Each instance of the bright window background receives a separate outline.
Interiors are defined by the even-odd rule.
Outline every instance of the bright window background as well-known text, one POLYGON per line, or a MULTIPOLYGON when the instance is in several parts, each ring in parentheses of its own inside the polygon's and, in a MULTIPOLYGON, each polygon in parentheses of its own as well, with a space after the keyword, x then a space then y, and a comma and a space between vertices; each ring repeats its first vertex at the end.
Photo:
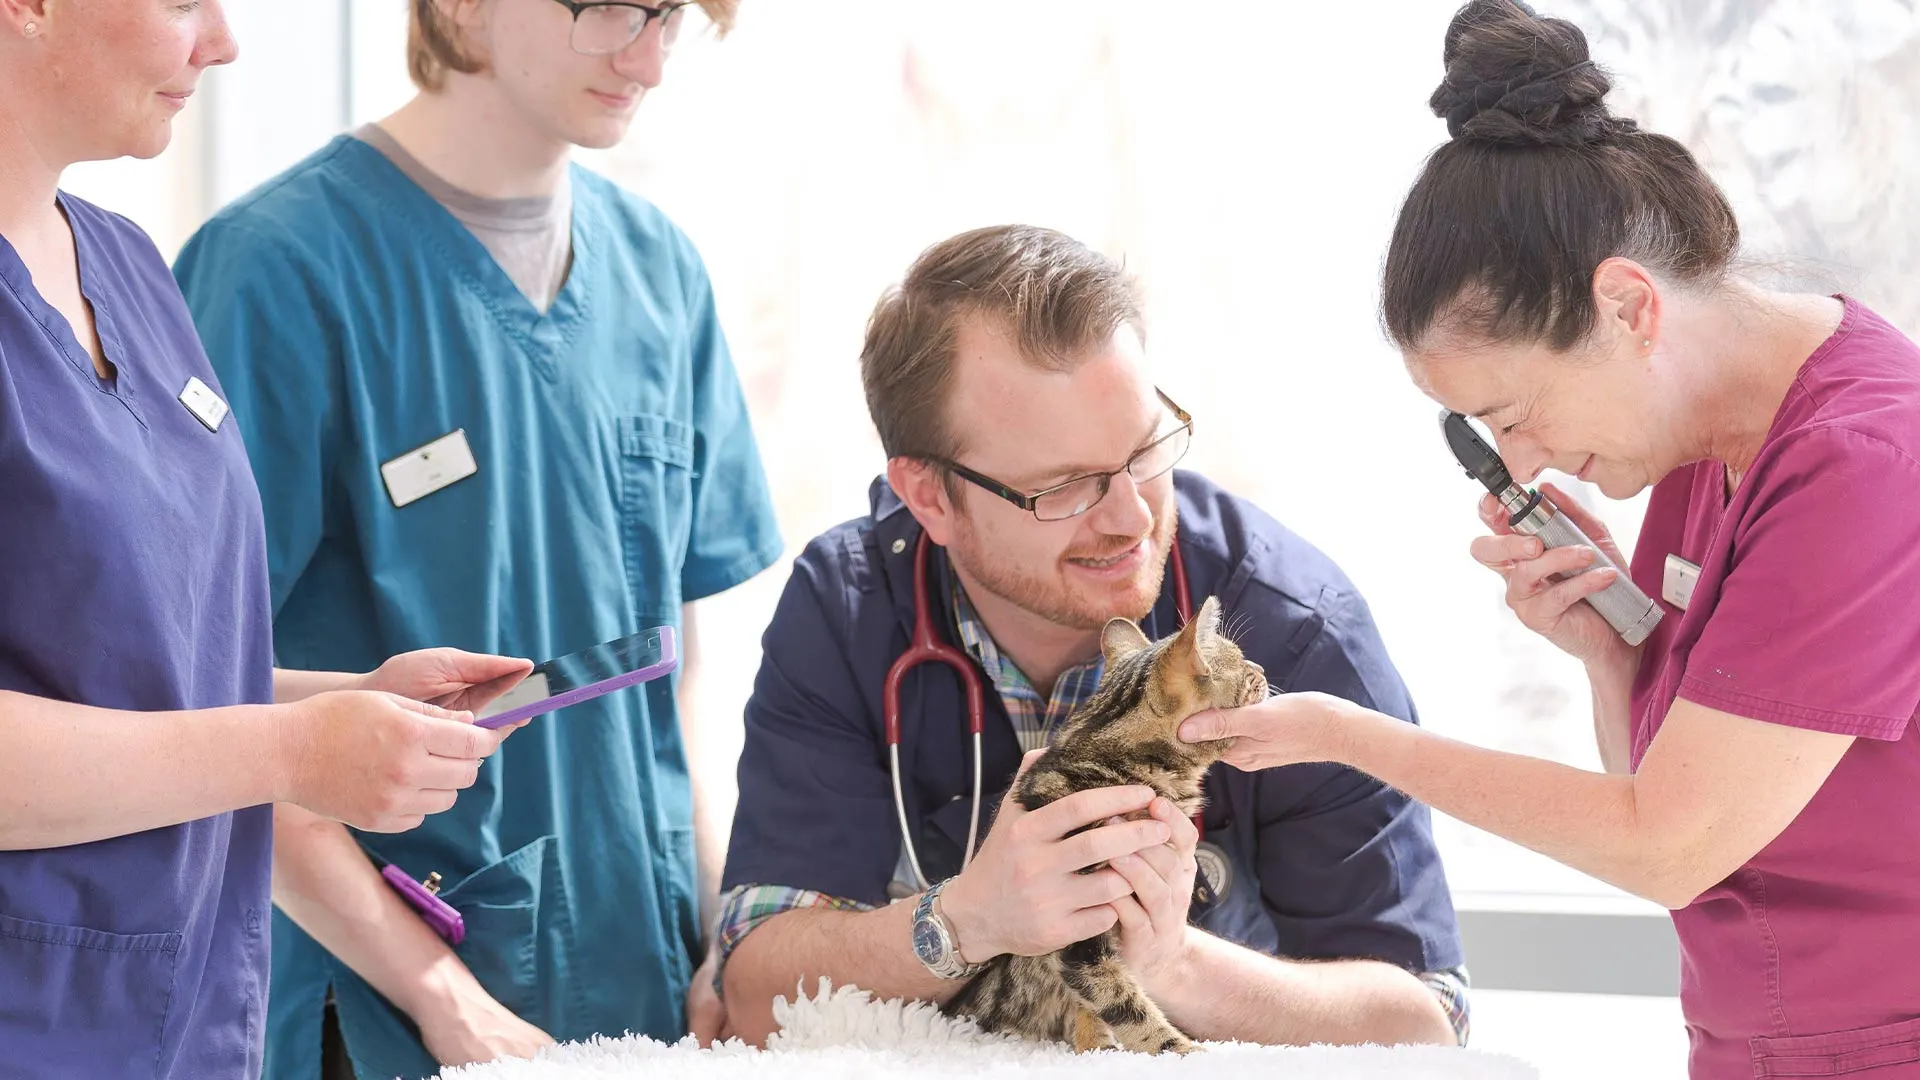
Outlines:
MULTIPOLYGON (((1387 4, 1370 19, 1365 76, 1356 76, 1351 49, 1315 45, 1352 39, 1352 11, 1337 5, 1226 5, 1203 14, 1136 0, 1060 0, 987 16, 932 2, 849 0, 831 7, 749 2, 733 35, 684 46, 622 147, 582 159, 657 202, 690 233, 706 257, 750 400, 784 530, 792 546, 866 509, 867 483, 885 466, 857 382, 859 338, 874 300, 926 244, 975 225, 1019 220, 1059 228, 1127 262, 1144 284, 1158 379, 1196 417, 1197 443, 1186 464, 1253 500, 1333 556, 1367 596, 1427 725, 1468 740, 1598 768, 1579 668, 1517 625, 1504 608, 1500 580, 1467 559, 1479 489, 1452 462, 1438 434, 1437 409, 1413 388, 1376 326, 1377 269, 1399 200, 1444 128, 1420 106, 1435 81, 1449 3, 1387 4)), ((702 625, 703 705, 730 721, 751 685, 762 631, 787 569, 784 565, 715 603, 702 625)), ((1592 879, 1449 820, 1437 823, 1456 890, 1605 898, 1619 895, 1592 879)), ((407 97, 398 5, 379 4, 379 17, 356 17, 355 121, 378 118, 407 97)), ((1639 508, 1612 505, 1604 513, 1630 542, 1639 508)), ((738 751, 736 730, 717 754, 724 769, 738 751)))
MULTIPOLYGON (((1440 40, 1454 0, 1388 0, 1368 5, 1170 5, 1132 0, 1045 0, 993 13, 927 0, 848 0, 832 6, 749 0, 732 37, 686 42, 624 145, 582 159, 663 206, 698 242, 711 271, 791 546, 865 509, 866 484, 883 466, 858 389, 856 351, 870 304, 924 245, 967 227, 1015 220, 1056 226, 1126 261, 1145 285, 1158 378, 1197 417, 1199 437, 1188 463, 1254 500, 1335 557, 1364 591, 1428 726, 1477 743, 1597 767, 1579 669, 1513 622, 1495 579, 1467 559, 1477 488, 1454 467, 1438 436, 1435 407, 1415 391, 1376 326, 1377 272, 1398 200, 1445 129, 1421 105, 1440 75, 1440 40)), ((1738 5, 1569 0, 1549 7, 1587 27, 1599 60, 1623 74, 1616 105, 1695 147, 1730 193, 1754 251, 1817 287, 1855 290, 1911 331, 1920 330, 1920 191, 1920 13, 1910 0, 1756 0, 1738 5)), ((230 0, 242 63, 214 74, 159 160, 86 164, 70 173, 68 188, 134 217, 171 255, 207 214, 352 124, 383 116, 410 94, 403 63, 405 0, 302 5, 230 0)), ((1589 878, 1441 817, 1436 827, 1463 905, 1650 909, 1589 878)), ((716 718, 705 767, 730 785, 740 712, 758 662, 758 639, 787 572, 784 564, 710 604, 702 626, 702 714, 716 718)), ((1582 492, 1630 547, 1642 503, 1613 504, 1582 492)))
MULTIPOLYGON (((790 549, 865 508, 866 484, 884 465, 859 393, 856 353, 870 304, 924 245, 964 228, 1008 220, 1053 225, 1125 260, 1145 284, 1158 378, 1197 416, 1199 436, 1188 464, 1250 497, 1336 558, 1366 594, 1428 727, 1478 743, 1596 768, 1581 672, 1511 620, 1496 580, 1467 559, 1477 488, 1451 464, 1437 433, 1436 408, 1414 391, 1376 325, 1377 272, 1398 200, 1445 129, 1421 105, 1439 77, 1440 37, 1455 0, 1385 0, 1367 5, 1157 4, 1131 0, 1043 0, 994 11, 926 0, 750 1, 729 40, 685 43, 623 146, 581 158, 666 209, 704 251, 745 384, 790 549)), ((1920 327, 1920 18, 1913 0, 1744 0, 1740 4, 1570 0, 1541 6, 1586 27, 1598 58, 1622 75, 1615 106, 1693 146, 1729 193, 1762 268, 1819 288, 1853 290, 1914 334, 1920 327)), ((170 256, 206 215, 353 124, 380 117, 405 100, 404 0, 228 0, 243 60, 213 75, 160 159, 78 166, 66 186, 139 221, 170 256)), ((1522 1054, 1556 1077, 1679 1076, 1685 1041, 1672 999, 1478 990, 1477 1045, 1522 1054)), ((1438 836, 1462 907, 1653 911, 1596 881, 1441 817, 1438 836)), ((788 571, 784 564, 704 606, 699 710, 717 729, 700 766, 729 787, 761 632, 788 571)), ((1643 502, 1614 503, 1582 491, 1630 549, 1643 502)))
MULTIPOLYGON (((1053 0, 987 13, 930 0, 846 0, 831 7, 749 0, 733 35, 685 43, 623 146, 581 159, 663 206, 692 236, 708 261, 791 546, 865 510, 867 483, 884 466, 857 381, 859 336, 874 300, 925 245, 965 228, 1010 220, 1055 226, 1125 261, 1144 284, 1157 377, 1196 416, 1198 438, 1187 464, 1252 499, 1335 558, 1365 593, 1427 726, 1476 743, 1598 769, 1583 672, 1509 616, 1498 579, 1468 559, 1478 489, 1452 462, 1437 433, 1437 409, 1414 389, 1376 323, 1377 273, 1400 198, 1445 129, 1422 105, 1440 77, 1440 45, 1453 0, 1409 0, 1353 6, 1237 4, 1185 8, 1142 0, 1053 0)), ((1898 281, 1915 257, 1855 214, 1915 175, 1890 154, 1920 155, 1895 129, 1920 85, 1898 77, 1920 40, 1911 3, 1857 0, 1837 19, 1832 5, 1775 0, 1711 18, 1691 6, 1576 0, 1557 9, 1588 26, 1599 59, 1621 72, 1620 106, 1696 145, 1722 177, 1759 252, 1818 257, 1793 266, 1826 288, 1898 281), (1855 146, 1877 144, 1865 170, 1855 146)), ((1469 905, 1654 909, 1596 880, 1442 816, 1435 824, 1455 889, 1469 905)), ((784 565, 714 602, 703 626, 702 706, 729 723, 708 764, 730 780, 739 713, 757 666, 759 637, 787 572, 784 565)), ((361 0, 353 7, 353 121, 376 119, 406 99, 401 2, 361 0)), ((1630 552, 1645 498, 1615 504, 1577 480, 1553 478, 1590 501, 1630 552)), ((1912 325, 1920 300, 1883 289, 1890 312, 1912 325)))

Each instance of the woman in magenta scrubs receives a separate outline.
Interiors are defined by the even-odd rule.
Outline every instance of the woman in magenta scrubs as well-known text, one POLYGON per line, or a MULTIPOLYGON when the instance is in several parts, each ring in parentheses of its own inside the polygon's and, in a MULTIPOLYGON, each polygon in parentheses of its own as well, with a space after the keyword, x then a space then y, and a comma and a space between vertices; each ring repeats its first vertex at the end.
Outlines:
MULTIPOLYGON (((1607 112, 1608 79, 1592 65, 1580 30, 1506 0, 1475 0, 1456 16, 1445 41, 1446 79, 1429 102, 1453 137, 1432 156, 1403 206, 1385 267, 1384 316, 1416 385, 1446 408, 1483 418, 1518 481, 1550 468, 1587 478, 1616 500, 1653 488, 1630 574, 1648 596, 1698 573, 1691 591, 1641 647, 1628 647, 1584 599, 1617 575, 1591 566, 1591 549, 1542 549, 1484 504, 1493 535, 1474 541, 1473 557, 1505 576, 1509 604, 1525 624, 1586 664, 1604 775, 1461 744, 1331 697, 1302 693, 1188 722, 1183 738, 1238 738, 1227 760, 1243 769, 1332 759, 1365 771, 1442 811, 1671 908, 1683 953, 1681 994, 1695 1080, 1845 1074, 1881 1080, 1920 1074, 1920 738, 1913 721, 1920 698, 1920 348, 1854 298, 1768 292, 1732 271, 1739 230, 1725 198, 1682 145, 1607 112)), ((1563 496, 1555 501, 1622 567, 1603 527, 1563 496)))
POLYGON ((203 70, 235 56, 218 4, 138 0, 0 0, 0 1076, 244 1080, 260 1076, 268 966, 270 803, 285 802, 381 832, 403 831, 450 806, 503 736, 407 698, 447 695, 473 709, 526 673, 527 662, 437 649, 394 658, 368 676, 273 669, 267 562, 260 502, 238 430, 167 265, 136 225, 57 189, 68 163, 158 153, 203 70))

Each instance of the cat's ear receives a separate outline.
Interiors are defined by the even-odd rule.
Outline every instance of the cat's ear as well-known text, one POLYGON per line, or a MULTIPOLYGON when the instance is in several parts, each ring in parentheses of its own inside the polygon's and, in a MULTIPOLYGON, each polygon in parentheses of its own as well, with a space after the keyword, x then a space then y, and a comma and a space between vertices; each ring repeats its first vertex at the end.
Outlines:
POLYGON ((1210 653, 1220 632, 1222 616, 1218 598, 1209 595, 1203 602, 1202 607, 1193 620, 1196 626, 1197 644, 1202 653, 1210 653))
POLYGON ((1148 647, 1151 643, 1142 630, 1134 623, 1124 618, 1113 618, 1107 623, 1102 636, 1102 651, 1105 660, 1109 665, 1148 647))
POLYGON ((1211 664, 1208 658, 1218 632, 1220 615, 1218 601, 1210 595, 1203 603, 1202 607, 1182 629, 1167 649, 1167 659, 1170 664, 1178 665, 1197 677, 1211 675, 1211 664))

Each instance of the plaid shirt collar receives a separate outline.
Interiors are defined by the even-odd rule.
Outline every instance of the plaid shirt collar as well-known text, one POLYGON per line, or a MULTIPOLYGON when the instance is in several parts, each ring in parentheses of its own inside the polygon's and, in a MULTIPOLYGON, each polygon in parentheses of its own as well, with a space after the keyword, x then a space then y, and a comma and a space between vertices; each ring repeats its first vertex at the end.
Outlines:
POLYGON ((1047 746, 1068 716, 1091 696, 1098 685, 1103 669, 1103 659, 1098 655, 1092 660, 1064 671, 1056 681, 1050 700, 1045 700, 1015 663, 1001 653, 969 599, 957 575, 949 573, 950 595, 958 637, 966 651, 982 665, 1003 702, 1023 752, 1047 746))

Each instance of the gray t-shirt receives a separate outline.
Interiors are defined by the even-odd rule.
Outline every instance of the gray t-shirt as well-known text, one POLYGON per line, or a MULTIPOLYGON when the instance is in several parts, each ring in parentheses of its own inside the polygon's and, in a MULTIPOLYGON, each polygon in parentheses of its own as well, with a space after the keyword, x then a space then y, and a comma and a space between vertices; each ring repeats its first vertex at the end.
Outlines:
POLYGON ((395 166, 443 206, 478 238, 514 283, 538 310, 546 312, 565 280, 571 261, 571 181, 563 182, 554 195, 513 198, 490 198, 478 196, 453 186, 428 169, 379 126, 369 123, 355 130, 354 135, 386 156, 395 166))

